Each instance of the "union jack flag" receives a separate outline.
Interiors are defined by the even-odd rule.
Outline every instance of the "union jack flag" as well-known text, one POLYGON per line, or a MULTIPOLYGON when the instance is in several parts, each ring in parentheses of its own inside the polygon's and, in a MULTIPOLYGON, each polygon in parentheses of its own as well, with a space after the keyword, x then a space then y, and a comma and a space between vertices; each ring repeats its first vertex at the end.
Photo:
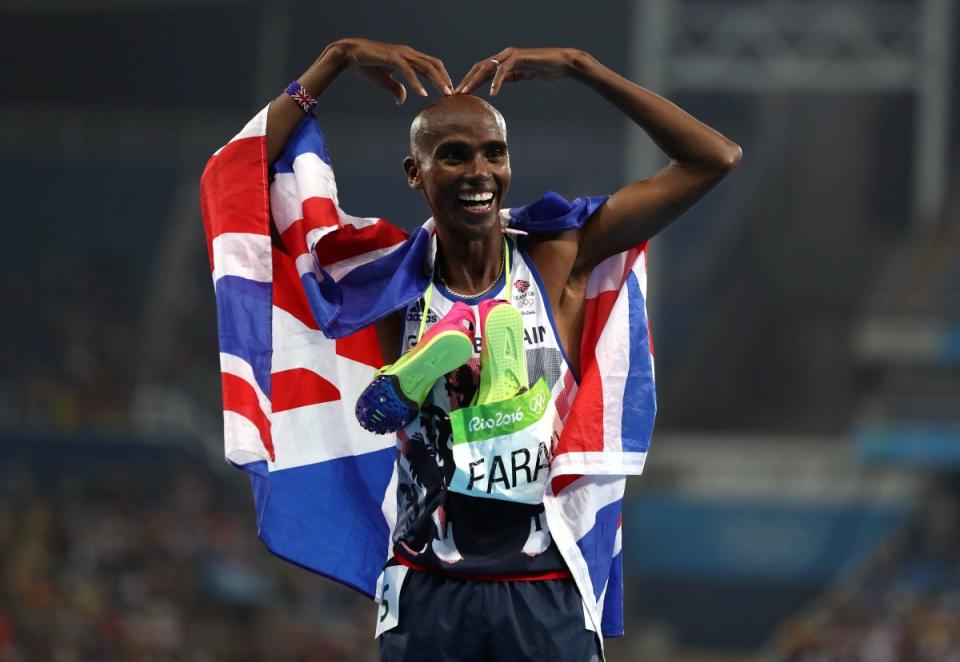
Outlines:
MULTIPOLYGON (((309 116, 299 126, 270 175, 266 155, 266 108, 209 160, 200 183, 203 215, 218 312, 226 459, 251 475, 260 537, 274 554, 373 596, 390 550, 390 535, 396 519, 395 440, 366 432, 353 418, 355 400, 382 362, 371 323, 419 299, 429 282, 436 242, 432 219, 410 235, 381 219, 355 217, 340 209, 331 161, 317 123, 309 116)), ((544 506, 550 529, 581 591, 591 627, 609 637, 622 635, 621 508, 626 475, 641 473, 651 436, 656 405, 652 353, 645 308, 646 244, 605 260, 591 275, 581 347, 581 382, 568 390, 570 410, 554 457, 544 506)), ((570 202, 551 192, 533 204, 508 211, 510 226, 529 233, 553 232, 581 226, 606 198, 579 198, 570 202)))

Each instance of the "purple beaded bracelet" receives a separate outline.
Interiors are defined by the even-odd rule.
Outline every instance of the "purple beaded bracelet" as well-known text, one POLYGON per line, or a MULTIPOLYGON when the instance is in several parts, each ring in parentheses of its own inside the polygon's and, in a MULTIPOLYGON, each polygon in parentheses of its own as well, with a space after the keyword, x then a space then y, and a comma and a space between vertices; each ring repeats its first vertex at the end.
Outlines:
POLYGON ((286 94, 290 95, 293 99, 301 108, 305 113, 309 114, 318 104, 317 100, 311 96, 309 92, 297 81, 293 81, 285 90, 286 94))

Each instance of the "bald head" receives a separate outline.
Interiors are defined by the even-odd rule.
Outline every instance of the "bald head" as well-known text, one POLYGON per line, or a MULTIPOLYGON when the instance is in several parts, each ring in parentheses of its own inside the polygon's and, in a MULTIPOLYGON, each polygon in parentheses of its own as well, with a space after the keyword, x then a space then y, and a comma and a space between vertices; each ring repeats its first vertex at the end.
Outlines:
POLYGON ((490 104, 476 96, 465 94, 456 94, 443 97, 420 112, 414 119, 410 128, 410 152, 418 159, 430 151, 430 146, 440 139, 464 126, 481 126, 486 123, 499 130, 504 141, 506 140, 506 124, 500 112, 490 104))
POLYGON ((444 98, 425 109, 414 119, 410 131, 411 154, 402 161, 410 188, 421 190, 430 207, 440 235, 451 241, 454 236, 464 239, 498 236, 501 229, 500 206, 509 188, 511 172, 504 120, 500 113, 488 103, 472 95, 456 94, 444 98))

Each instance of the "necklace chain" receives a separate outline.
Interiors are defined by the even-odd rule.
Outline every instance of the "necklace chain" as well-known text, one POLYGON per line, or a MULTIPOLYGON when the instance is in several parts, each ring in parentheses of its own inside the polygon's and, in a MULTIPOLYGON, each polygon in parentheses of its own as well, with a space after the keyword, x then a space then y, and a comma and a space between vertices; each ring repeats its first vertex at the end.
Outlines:
POLYGON ((490 292, 499 281, 503 274, 506 255, 504 255, 500 262, 500 269, 498 274, 492 282, 485 288, 479 292, 470 294, 460 292, 450 287, 446 282, 439 270, 437 272, 438 279, 443 288, 454 295, 465 298, 476 298, 484 295, 490 292))

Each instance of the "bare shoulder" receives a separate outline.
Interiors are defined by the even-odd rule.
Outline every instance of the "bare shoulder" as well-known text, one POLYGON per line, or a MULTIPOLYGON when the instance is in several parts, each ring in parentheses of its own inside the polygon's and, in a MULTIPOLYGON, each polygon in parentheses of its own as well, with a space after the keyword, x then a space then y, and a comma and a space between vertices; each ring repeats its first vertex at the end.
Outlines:
POLYGON ((571 230, 552 234, 528 235, 521 237, 521 245, 531 259, 541 278, 552 303, 558 304, 576 265, 581 230, 571 230))

